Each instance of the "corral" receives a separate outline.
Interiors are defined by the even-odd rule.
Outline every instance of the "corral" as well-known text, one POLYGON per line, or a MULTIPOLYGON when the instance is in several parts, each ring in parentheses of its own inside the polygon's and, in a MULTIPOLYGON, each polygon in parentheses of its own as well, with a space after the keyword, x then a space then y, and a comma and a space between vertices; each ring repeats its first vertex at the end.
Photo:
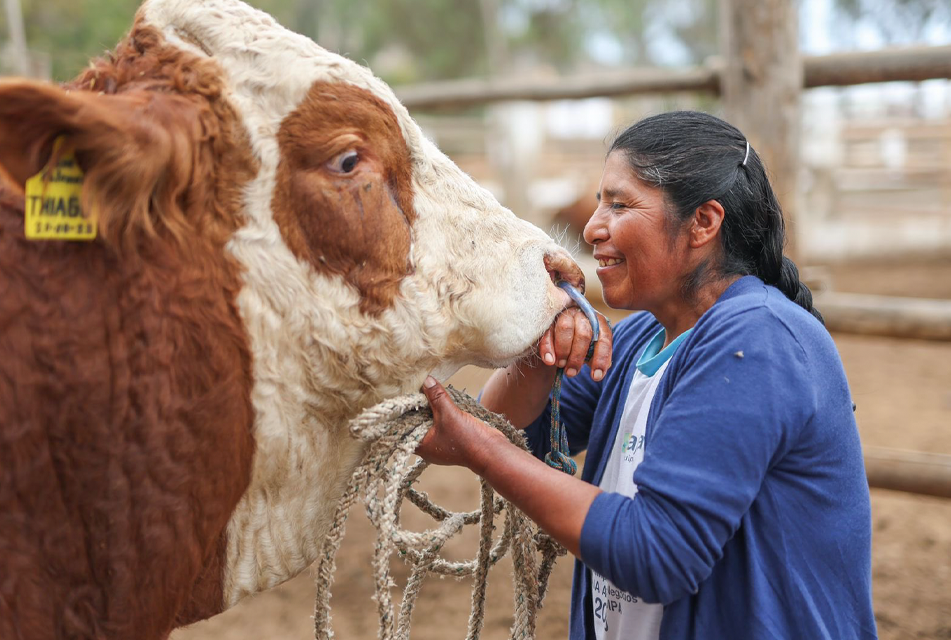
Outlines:
MULTIPOLYGON (((922 183, 934 191, 920 197, 926 210, 902 239, 908 246, 883 260, 872 260, 857 249, 853 261, 839 260, 809 274, 832 289, 824 297, 833 333, 849 374, 872 485, 875 607, 882 638, 951 638, 951 607, 947 595, 951 582, 951 501, 886 491, 882 487, 951 498, 951 429, 951 343, 945 341, 951 333, 951 262, 947 259, 951 139, 947 124, 923 127, 913 122, 901 130, 910 145, 938 144, 928 163, 896 167, 858 166, 849 176, 814 174, 810 197, 849 210, 826 222, 825 234, 799 233, 798 255, 813 257, 820 242, 839 247, 858 209, 871 212, 877 226, 872 252, 897 245, 888 197, 902 188, 889 186, 899 174, 903 184, 922 183), (938 258, 908 260, 916 241, 938 258), (847 294, 894 297, 860 300, 847 294), (907 298, 926 298, 933 302, 913 303, 907 298), (833 191, 822 191, 831 181, 836 182, 833 191)), ((737 106, 737 88, 729 89, 729 74, 741 67, 728 58, 726 64, 653 78, 635 73, 603 83, 562 83, 562 87, 484 85, 407 88, 401 95, 410 108, 426 109, 502 100, 541 100, 656 91, 698 91, 722 94, 730 116, 756 136, 775 137, 771 153, 780 167, 797 142, 795 134, 769 128, 777 123, 758 121, 737 106)), ((175 640, 210 638, 312 638, 313 588, 306 574, 215 619, 172 634, 175 640)), ((876 55, 802 60, 800 86, 843 85, 865 82, 951 77, 951 48, 939 47, 923 51, 885 52, 876 55)), ((365 563, 372 537, 365 523, 354 523, 340 558, 340 573, 334 599, 335 625, 341 637, 372 637, 376 634, 371 579, 365 563)), ((413 638, 460 637, 465 627, 469 584, 449 581, 425 585, 413 638)), ((471 508, 477 498, 477 484, 464 471, 439 469, 429 473, 424 481, 435 498, 456 508, 471 508)), ((562 562, 553 578, 553 589, 541 620, 539 637, 565 636, 570 563, 562 562)), ((505 638, 509 627, 511 587, 504 569, 493 574, 485 638, 505 638)), ((861 158, 869 144, 888 144, 891 123, 865 130, 854 128, 843 134, 851 155, 861 158)), ((463 370, 454 382, 475 394, 487 374, 483 371, 463 370)), ((788 207, 803 219, 810 214, 800 207, 788 207)), ((747 94, 776 89, 745 86, 747 94)), ((798 55, 780 65, 801 65, 798 55)), ((460 164, 478 176, 479 168, 460 164)), ((787 188, 797 189, 793 177, 787 188)), ((842 257, 852 257, 852 247, 842 257)))

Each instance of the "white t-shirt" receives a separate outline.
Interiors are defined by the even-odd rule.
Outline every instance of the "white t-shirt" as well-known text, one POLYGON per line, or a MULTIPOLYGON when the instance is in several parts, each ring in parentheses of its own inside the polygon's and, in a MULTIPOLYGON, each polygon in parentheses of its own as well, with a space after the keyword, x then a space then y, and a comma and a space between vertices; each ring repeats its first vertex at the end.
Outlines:
MULTIPOLYGON (((639 370, 635 370, 619 425, 617 435, 609 456, 599 487, 604 491, 618 493, 632 498, 638 492, 632 477, 636 466, 643 460, 647 419, 652 399, 662 376, 668 365, 669 359, 650 378, 639 370)), ((649 604, 619 589, 599 574, 592 571, 591 582, 593 613, 597 640, 658 640, 664 606, 658 604, 649 604)))

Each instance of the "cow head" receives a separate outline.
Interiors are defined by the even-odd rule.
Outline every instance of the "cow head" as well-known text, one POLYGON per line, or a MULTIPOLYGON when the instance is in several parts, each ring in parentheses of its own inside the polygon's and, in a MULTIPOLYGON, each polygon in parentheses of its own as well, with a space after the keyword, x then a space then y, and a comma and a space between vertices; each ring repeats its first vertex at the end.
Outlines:
MULTIPOLYGON (((142 234, 164 231, 181 238, 213 228, 227 235, 227 248, 242 268, 245 285, 237 301, 250 335, 255 362, 270 359, 280 369, 287 353, 299 354, 299 382, 306 387, 344 387, 354 379, 385 394, 415 388, 428 370, 446 375, 465 362, 500 366, 525 353, 568 300, 552 283, 553 276, 581 282, 581 273, 565 251, 538 229, 516 218, 429 142, 389 88, 366 69, 278 25, 272 18, 235 0, 147 0, 132 31, 109 60, 100 61, 65 89, 24 82, 0 83, 0 167, 18 185, 46 164, 54 136, 66 134, 87 174, 87 197, 101 212, 102 239, 128 251, 142 234)), ((256 367, 256 375, 284 373, 256 367)))

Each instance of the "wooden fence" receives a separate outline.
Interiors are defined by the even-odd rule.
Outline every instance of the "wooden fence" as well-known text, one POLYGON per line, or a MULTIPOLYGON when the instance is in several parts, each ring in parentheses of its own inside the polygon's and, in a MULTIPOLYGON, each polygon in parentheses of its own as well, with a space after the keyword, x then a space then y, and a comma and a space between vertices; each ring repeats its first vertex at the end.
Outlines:
MULTIPOLYGON (((646 68, 591 75, 535 80, 520 78, 490 80, 474 79, 428 83, 395 88, 397 95, 407 108, 420 111, 454 109, 508 101, 545 101, 599 97, 617 97, 658 93, 699 92, 719 94, 724 65, 720 59, 714 58, 702 67, 687 69, 668 69, 646 68)), ((803 58, 803 88, 827 86, 847 86, 867 83, 897 81, 918 81, 937 78, 951 78, 951 46, 893 48, 874 52, 843 53, 803 58)))

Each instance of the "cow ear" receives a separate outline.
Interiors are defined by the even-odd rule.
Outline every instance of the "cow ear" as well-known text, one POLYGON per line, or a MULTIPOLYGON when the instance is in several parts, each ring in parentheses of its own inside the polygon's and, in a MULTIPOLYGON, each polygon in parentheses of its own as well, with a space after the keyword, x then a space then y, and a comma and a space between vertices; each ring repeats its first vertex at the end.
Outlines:
POLYGON ((174 234, 181 235, 184 221, 172 206, 166 207, 168 215, 153 215, 151 204, 156 200, 174 202, 193 169, 195 141, 202 138, 202 122, 196 104, 176 94, 140 89, 113 95, 89 91, 68 90, 47 83, 19 80, 0 83, 0 170, 22 188, 26 180, 40 172, 50 159, 54 141, 63 136, 63 151, 73 151, 84 176, 82 189, 83 209, 98 211, 99 235, 106 241, 115 244, 133 242, 139 231, 154 232, 158 222, 174 234))
POLYGON ((129 149, 130 136, 142 126, 136 124, 133 117, 137 101, 135 96, 106 95, 83 91, 70 91, 51 84, 25 80, 0 81, 0 169, 17 184, 22 187, 28 178, 38 173, 49 160, 55 137, 66 136, 70 147, 86 158, 94 158, 96 151, 107 147, 129 149))

